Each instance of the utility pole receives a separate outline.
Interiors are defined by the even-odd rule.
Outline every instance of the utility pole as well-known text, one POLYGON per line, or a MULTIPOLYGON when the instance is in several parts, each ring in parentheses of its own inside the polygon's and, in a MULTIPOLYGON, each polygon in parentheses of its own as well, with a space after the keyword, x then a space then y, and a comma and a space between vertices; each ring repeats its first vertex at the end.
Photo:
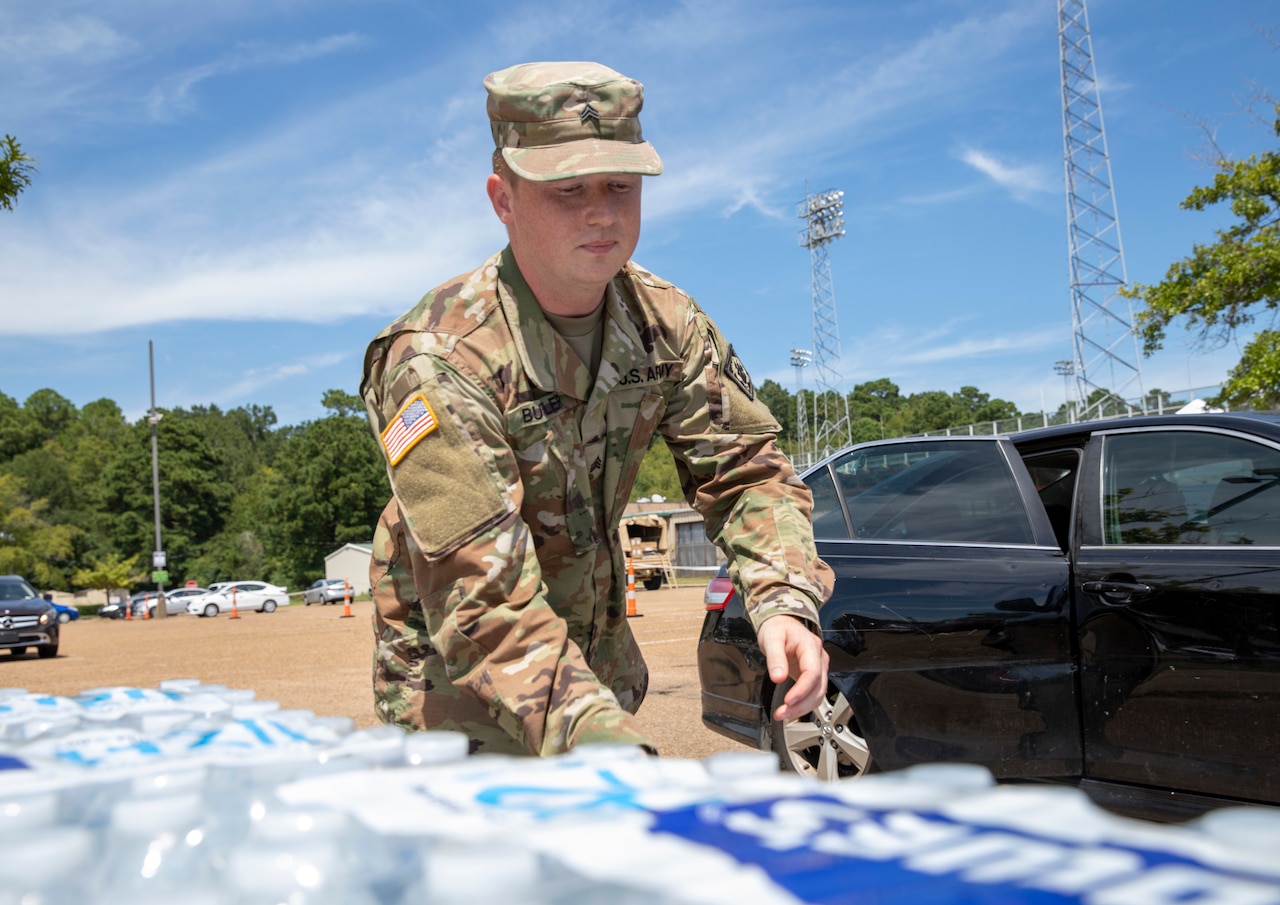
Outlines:
POLYGON ((148 419, 151 430, 151 456, 153 489, 155 544, 152 562, 153 569, 152 576, 157 585, 157 596, 156 617, 163 618, 167 617, 167 607, 164 594, 164 587, 168 577, 166 569, 167 563, 162 544, 158 468, 158 450, 157 427, 162 415, 156 411, 153 345, 150 339, 148 343, 149 358, 151 407, 148 419))

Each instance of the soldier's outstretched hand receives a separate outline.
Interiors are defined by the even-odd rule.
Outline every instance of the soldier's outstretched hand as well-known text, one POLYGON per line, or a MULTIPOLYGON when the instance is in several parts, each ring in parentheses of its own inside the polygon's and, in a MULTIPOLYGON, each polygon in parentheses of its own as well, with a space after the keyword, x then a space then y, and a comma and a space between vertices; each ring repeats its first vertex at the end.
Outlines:
POLYGON ((818 635, 814 633, 808 624, 795 616, 781 614, 765 619, 757 633, 758 644, 765 656, 770 680, 777 686, 790 677, 795 683, 785 696, 783 704, 775 710, 773 717, 781 721, 800 717, 814 710, 826 691, 829 658, 818 635))

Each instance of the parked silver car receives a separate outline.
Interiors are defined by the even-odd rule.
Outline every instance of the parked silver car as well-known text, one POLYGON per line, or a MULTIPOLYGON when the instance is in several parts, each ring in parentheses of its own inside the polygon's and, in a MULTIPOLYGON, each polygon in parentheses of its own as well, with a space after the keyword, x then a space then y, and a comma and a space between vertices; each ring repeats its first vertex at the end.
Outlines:
POLYGON ((305 605, 309 606, 314 603, 322 605, 333 603, 340 603, 355 596, 354 590, 346 579, 327 579, 316 580, 305 591, 303 597, 305 605))

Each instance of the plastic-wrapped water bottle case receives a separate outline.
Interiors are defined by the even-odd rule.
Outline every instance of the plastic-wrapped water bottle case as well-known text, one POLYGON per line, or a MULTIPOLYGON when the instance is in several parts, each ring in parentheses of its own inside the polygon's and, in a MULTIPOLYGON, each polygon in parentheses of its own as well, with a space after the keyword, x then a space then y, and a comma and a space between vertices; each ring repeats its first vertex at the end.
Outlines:
POLYGON ((617 905, 921 902, 1280 905, 1280 811, 1258 808, 1222 809, 1184 826, 1159 825, 1113 816, 1070 787, 996 785, 984 769, 960 764, 930 765, 829 785, 778 772, 773 755, 745 750, 696 761, 648 757, 636 747, 592 746, 549 760, 469 755, 466 737, 446 732, 407 734, 394 726, 357 730, 352 720, 281 708, 249 691, 176 678, 155 689, 97 688, 69 698, 0 688, 0 905, 103 903, 190 905, 407 905, 411 903, 607 903, 617 905))

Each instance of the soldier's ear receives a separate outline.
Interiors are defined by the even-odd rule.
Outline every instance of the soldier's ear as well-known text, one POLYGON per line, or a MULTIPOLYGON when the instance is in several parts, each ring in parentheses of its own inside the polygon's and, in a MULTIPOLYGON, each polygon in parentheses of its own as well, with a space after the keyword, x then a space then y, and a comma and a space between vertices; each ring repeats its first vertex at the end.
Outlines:
POLYGON ((514 219, 512 205, 512 195, 511 188, 503 178, 496 174, 490 174, 486 183, 486 190, 496 215, 503 224, 511 226, 514 219))

